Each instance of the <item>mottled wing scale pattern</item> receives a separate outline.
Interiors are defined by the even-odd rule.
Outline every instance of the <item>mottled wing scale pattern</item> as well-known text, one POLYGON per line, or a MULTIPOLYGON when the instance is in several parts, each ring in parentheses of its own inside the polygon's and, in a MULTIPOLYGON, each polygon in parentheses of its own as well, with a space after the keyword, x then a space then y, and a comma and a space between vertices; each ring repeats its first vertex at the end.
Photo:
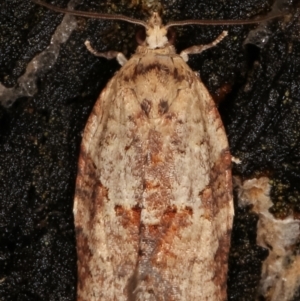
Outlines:
POLYGON ((233 214, 231 187, 231 160, 226 136, 219 114, 209 93, 198 77, 170 47, 158 50, 138 51, 117 73, 102 92, 90 116, 83 136, 76 190, 74 209, 78 255, 78 301, 203 301, 226 300, 227 265, 233 214))

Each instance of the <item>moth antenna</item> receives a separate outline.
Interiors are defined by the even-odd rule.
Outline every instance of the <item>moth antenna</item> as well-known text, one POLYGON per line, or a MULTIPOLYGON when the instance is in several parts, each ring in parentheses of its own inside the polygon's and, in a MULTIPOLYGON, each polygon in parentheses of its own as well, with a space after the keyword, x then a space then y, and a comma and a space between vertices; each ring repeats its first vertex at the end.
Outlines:
POLYGON ((277 12, 279 13, 275 13, 272 15, 263 17, 253 20, 192 20, 194 19, 170 22, 165 26, 167 30, 170 27, 176 26, 195 25, 237 25, 254 24, 262 22, 281 17, 283 17, 285 14, 281 12, 277 12))
POLYGON ((143 27, 148 28, 148 26, 146 22, 136 19, 121 15, 115 14, 108 14, 92 12, 82 11, 71 10, 64 8, 57 7, 39 0, 30 0, 33 2, 38 5, 48 8, 50 10, 60 13, 68 14, 72 15, 85 17, 97 19, 110 20, 119 20, 143 26, 143 27))

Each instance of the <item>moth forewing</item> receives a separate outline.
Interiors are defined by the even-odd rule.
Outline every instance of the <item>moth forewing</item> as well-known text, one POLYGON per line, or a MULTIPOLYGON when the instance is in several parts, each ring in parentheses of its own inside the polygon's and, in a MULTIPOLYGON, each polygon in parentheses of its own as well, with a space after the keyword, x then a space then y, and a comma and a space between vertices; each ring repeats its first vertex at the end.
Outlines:
POLYGON ((226 136, 214 103, 204 86, 178 55, 170 57, 162 56, 159 50, 152 50, 148 55, 136 53, 119 71, 101 94, 90 117, 84 133, 77 184, 75 202, 76 211, 75 218, 78 248, 78 300, 145 300, 226 300, 227 259, 233 212, 231 194, 230 157, 226 136))

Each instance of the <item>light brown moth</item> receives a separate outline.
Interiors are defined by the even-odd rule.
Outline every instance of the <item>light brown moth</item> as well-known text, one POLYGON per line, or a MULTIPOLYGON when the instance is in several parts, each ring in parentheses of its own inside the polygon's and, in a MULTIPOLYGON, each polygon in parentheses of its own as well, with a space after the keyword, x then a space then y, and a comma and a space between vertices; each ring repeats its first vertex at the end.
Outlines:
POLYGON ((231 157, 225 131, 215 103, 200 79, 186 64, 189 54, 196 54, 219 43, 228 33, 224 32, 211 44, 190 47, 178 55, 167 37, 168 27, 192 24, 251 24, 277 17, 273 16, 253 21, 224 21, 192 20, 173 22, 164 26, 158 13, 154 12, 148 23, 119 15, 96 14, 91 12, 71 11, 34 0, 32 1, 59 12, 95 18, 121 20, 145 26, 146 38, 128 61, 122 53, 114 52, 98 53, 86 42, 87 48, 96 55, 108 58, 116 58, 122 67, 109 82, 99 97, 88 120, 83 136, 79 161, 74 206, 78 261, 77 301, 226 301, 227 265, 233 216, 231 157))

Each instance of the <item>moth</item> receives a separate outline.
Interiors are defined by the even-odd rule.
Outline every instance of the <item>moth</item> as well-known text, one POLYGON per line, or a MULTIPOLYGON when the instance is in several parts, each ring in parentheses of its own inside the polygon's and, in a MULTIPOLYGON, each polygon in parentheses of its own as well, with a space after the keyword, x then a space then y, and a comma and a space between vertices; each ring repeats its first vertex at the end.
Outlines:
POLYGON ((194 24, 249 24, 267 20, 279 15, 248 21, 231 20, 227 21, 195 20, 175 21, 164 26, 158 13, 154 11, 148 23, 121 15, 112 15, 62 9, 37 0, 31 1, 58 12, 94 18, 120 20, 144 26, 146 37, 128 61, 122 53, 114 51, 99 53, 86 42, 88 50, 99 57, 116 58, 122 67, 114 76, 100 95, 87 122, 82 139, 74 204, 74 209, 78 262, 77 301, 84 301, 222 301, 227 300, 226 288, 230 237, 234 212, 232 197, 231 158, 226 134, 215 103, 200 79, 187 65, 188 55, 199 53, 219 43, 228 34, 224 31, 216 40, 207 45, 192 46, 177 55, 172 40, 166 36, 170 27, 194 24))

